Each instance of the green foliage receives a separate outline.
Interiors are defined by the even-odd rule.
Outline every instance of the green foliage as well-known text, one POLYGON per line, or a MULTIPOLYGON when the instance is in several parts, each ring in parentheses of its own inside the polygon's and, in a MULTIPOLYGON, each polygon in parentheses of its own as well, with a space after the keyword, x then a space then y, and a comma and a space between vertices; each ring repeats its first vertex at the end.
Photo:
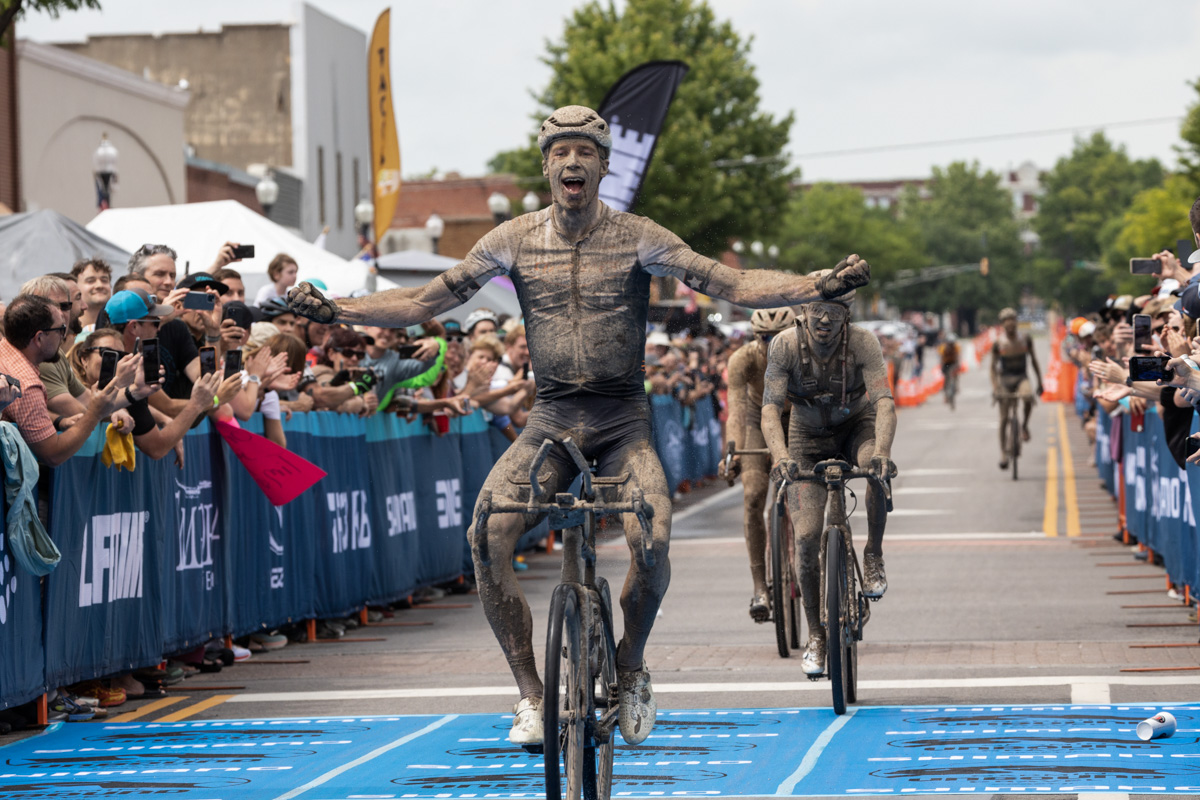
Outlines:
POLYGON ((0 44, 7 44, 7 34, 14 21, 23 17, 27 12, 32 11, 48 14, 52 18, 56 18, 64 11, 75 11, 85 8, 96 10, 102 9, 99 0, 0 0, 0 44))
POLYGON ((794 195, 781 222, 778 240, 781 247, 779 267, 803 273, 832 267, 849 253, 858 253, 872 265, 872 283, 862 293, 875 294, 879 287, 902 269, 916 269, 927 264, 920 231, 910 220, 896 218, 886 210, 867 208, 861 191, 853 187, 822 182, 794 195))
MULTIPOLYGON (((594 0, 571 12, 560 41, 547 43, 547 55, 542 59, 553 71, 549 85, 536 97, 539 106, 531 132, 555 109, 570 103, 598 107, 608 90, 628 70, 651 60, 682 60, 691 68, 677 91, 634 212, 646 215, 675 232, 697 251, 712 256, 724 251, 730 238, 767 239, 787 203, 790 182, 797 177, 782 157, 793 115, 777 120, 759 109, 759 84, 749 60, 750 41, 741 39, 728 21, 718 21, 704 0, 627 0, 619 12, 615 4, 594 0), (713 167, 713 162, 750 156, 757 162, 732 168, 713 167)), ((541 176, 541 157, 533 134, 527 147, 498 154, 490 163, 490 168, 526 177, 541 176)))
POLYGON ((1011 195, 999 185, 999 176, 990 170, 982 172, 978 163, 954 162, 944 169, 935 167, 924 199, 911 187, 904 197, 902 208, 905 221, 917 227, 925 244, 925 266, 955 265, 979 263, 986 256, 989 261, 988 275, 973 271, 885 293, 890 301, 905 306, 937 311, 952 310, 967 312, 982 309, 996 310, 1016 304, 1027 278, 1017 222, 1013 215, 1011 195))
POLYGON ((1118 233, 1106 251, 1104 259, 1108 277, 1116 285, 1118 294, 1144 294, 1152 285, 1153 278, 1130 275, 1128 271, 1129 258, 1149 257, 1163 250, 1175 251, 1177 239, 1191 239, 1192 234, 1187 215, 1195 196, 1195 187, 1187 175, 1176 174, 1168 177, 1161 186, 1144 190, 1137 195, 1122 218, 1118 233))
MULTIPOLYGON (((1176 147, 1179 158, 1179 171, 1188 179, 1192 196, 1200 194, 1200 99, 1188 108, 1184 121, 1181 126, 1180 133, 1183 144, 1176 147)), ((1190 84, 1195 91, 1200 95, 1200 79, 1190 84)))

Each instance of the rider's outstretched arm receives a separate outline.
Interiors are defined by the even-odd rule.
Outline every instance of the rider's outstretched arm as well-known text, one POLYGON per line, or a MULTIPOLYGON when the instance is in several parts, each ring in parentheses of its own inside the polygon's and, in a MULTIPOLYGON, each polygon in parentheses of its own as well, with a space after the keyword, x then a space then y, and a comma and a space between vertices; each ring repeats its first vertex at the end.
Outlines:
POLYGON ((639 245, 639 257, 646 270, 654 275, 674 277, 700 293, 752 308, 770 308, 793 305, 837 297, 870 282, 870 266, 855 254, 849 256, 833 268, 833 272, 820 278, 775 270, 736 270, 694 252, 676 235, 648 220, 639 245))

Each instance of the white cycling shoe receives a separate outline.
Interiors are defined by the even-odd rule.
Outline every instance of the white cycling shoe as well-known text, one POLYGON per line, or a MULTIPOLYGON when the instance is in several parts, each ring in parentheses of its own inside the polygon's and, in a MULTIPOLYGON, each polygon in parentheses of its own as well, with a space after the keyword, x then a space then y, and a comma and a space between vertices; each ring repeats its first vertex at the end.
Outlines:
POLYGON ((873 599, 881 598, 887 590, 888 586, 882 555, 876 555, 868 553, 864 555, 863 564, 863 594, 867 597, 873 599))
POLYGON ((521 745, 534 745, 543 743, 544 735, 544 726, 540 698, 524 698, 514 708, 514 721, 508 737, 510 742, 521 745))
POLYGON ((801 661, 802 671, 807 675, 821 675, 824 671, 826 656, 826 639, 815 636, 810 636, 806 644, 801 661))
POLYGON ((636 745, 644 741, 650 733, 656 721, 657 705, 653 693, 650 675, 643 662, 641 669, 628 672, 618 672, 619 698, 619 726, 622 737, 627 744, 636 745))

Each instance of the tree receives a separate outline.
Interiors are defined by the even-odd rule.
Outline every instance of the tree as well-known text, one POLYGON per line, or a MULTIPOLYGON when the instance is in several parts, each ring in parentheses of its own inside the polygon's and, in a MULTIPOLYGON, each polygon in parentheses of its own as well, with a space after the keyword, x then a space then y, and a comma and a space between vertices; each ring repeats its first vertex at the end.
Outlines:
POLYGON ((998 174, 990 171, 982 172, 978 163, 954 162, 944 169, 935 166, 926 190, 929 197, 923 198, 910 186, 902 202, 902 214, 921 231, 927 266, 979 264, 985 256, 988 260, 988 273, 970 271, 942 279, 901 289, 890 294, 882 287, 890 302, 935 311, 956 310, 962 320, 973 321, 976 310, 996 309, 1017 304, 1026 275, 1018 226, 1013 214, 1011 196, 1001 187, 998 174))
MULTIPOLYGON (((539 107, 533 118, 539 123, 556 108, 570 103, 598 107, 610 87, 627 71, 647 61, 679 59, 691 68, 677 91, 636 206, 631 210, 648 216, 676 233, 697 251, 712 256, 724 251, 732 238, 767 238, 787 203, 790 182, 798 176, 788 168, 784 152, 793 115, 778 120, 759 110, 758 81, 749 60, 750 40, 742 40, 728 21, 718 21, 704 0, 628 0, 620 12, 615 4, 594 0, 572 12, 560 41, 548 43, 544 61, 553 71, 549 85, 536 97, 539 107), (742 161, 749 156, 754 162, 733 168, 715 166, 713 162, 742 161)), ((529 177, 541 177, 541 158, 534 135, 527 147, 498 154, 490 163, 491 169, 529 177)))
POLYGON ((780 265, 784 268, 804 273, 830 267, 850 253, 858 253, 872 265, 872 283, 859 293, 871 296, 900 269, 916 269, 927 264, 920 231, 911 220, 897 218, 886 210, 867 208, 862 191, 851 186, 821 183, 794 194, 783 217, 777 239, 781 245, 780 265))
MULTIPOLYGON (((1179 157, 1179 170, 1186 177, 1190 184, 1192 196, 1200 194, 1200 99, 1189 107, 1180 130, 1180 135, 1184 144, 1175 147, 1179 157)), ((1200 79, 1190 84, 1195 91, 1200 95, 1200 79)))
POLYGON ((57 18, 62 11, 76 11, 86 7, 95 10, 100 10, 101 6, 99 0, 0 0, 0 45, 6 44, 8 33, 15 20, 21 17, 30 10, 47 13, 53 18, 57 18))
POLYGON ((1195 186, 1187 175, 1175 174, 1168 177, 1161 186, 1144 190, 1135 197, 1126 213, 1122 216, 1118 232, 1105 253, 1106 276, 1112 280, 1120 294, 1144 294, 1151 288, 1153 279, 1128 274, 1129 258, 1146 258, 1164 249, 1175 251, 1178 239, 1191 239, 1192 233, 1187 214, 1195 198, 1195 186))

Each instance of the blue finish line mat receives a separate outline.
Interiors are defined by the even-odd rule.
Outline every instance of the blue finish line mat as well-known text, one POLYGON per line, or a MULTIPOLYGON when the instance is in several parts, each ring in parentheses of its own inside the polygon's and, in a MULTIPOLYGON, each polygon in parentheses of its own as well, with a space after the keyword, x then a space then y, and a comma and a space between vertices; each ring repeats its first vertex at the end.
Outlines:
MULTIPOLYGON (((1200 705, 1038 706, 860 707, 839 718, 827 709, 745 709, 661 711, 653 734, 642 745, 617 747, 613 797, 732 797, 971 793, 1063 793, 1094 792, 1200 794, 1200 705), (1135 724, 1161 709, 1173 712, 1179 727, 1174 737, 1144 742, 1135 737, 1135 724)), ((292 800, 388 800, 395 798, 535 798, 544 796, 541 760, 506 742, 511 715, 449 715, 194 721, 171 723, 61 723, 40 735, 0 748, 0 796, 8 800, 167 797, 183 800, 292 800)))

